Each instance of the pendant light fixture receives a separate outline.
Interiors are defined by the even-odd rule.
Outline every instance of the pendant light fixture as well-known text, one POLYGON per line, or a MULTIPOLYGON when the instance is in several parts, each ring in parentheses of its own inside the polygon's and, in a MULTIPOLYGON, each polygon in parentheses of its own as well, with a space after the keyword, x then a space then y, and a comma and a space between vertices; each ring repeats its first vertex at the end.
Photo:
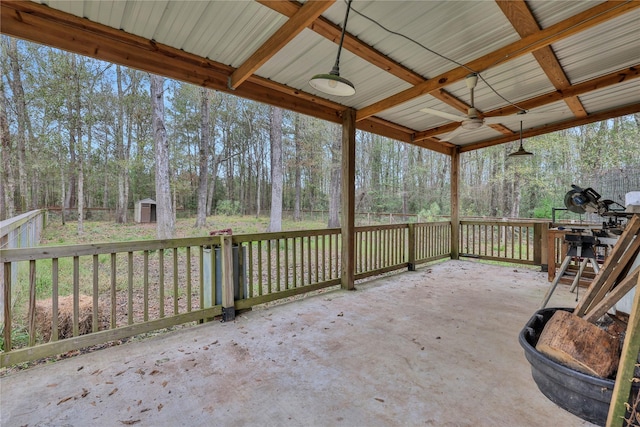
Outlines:
POLYGON ((530 156, 534 155, 533 154, 533 153, 527 151, 523 148, 522 129, 523 123, 521 119, 520 124, 520 145, 518 150, 509 154, 508 157, 530 156))
POLYGON ((327 74, 319 74, 314 76, 309 80, 309 84, 314 88, 326 94, 340 96, 350 96, 355 94, 355 87, 350 81, 340 76, 339 69, 339 61, 344 39, 347 22, 350 9, 351 0, 349 0, 347 4, 347 8, 335 63, 331 71, 327 74))

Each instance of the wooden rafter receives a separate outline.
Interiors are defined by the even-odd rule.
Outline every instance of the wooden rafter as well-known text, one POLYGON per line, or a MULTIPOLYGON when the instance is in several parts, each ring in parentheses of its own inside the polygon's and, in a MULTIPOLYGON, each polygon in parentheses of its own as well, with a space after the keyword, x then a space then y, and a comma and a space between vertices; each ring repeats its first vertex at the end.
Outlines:
POLYGON ((410 88, 358 110, 357 120, 361 120, 451 84, 464 79, 471 69, 479 73, 489 68, 533 52, 558 41, 583 31, 640 7, 640 2, 618 2, 610 1, 598 5, 519 40, 481 57, 410 88))
MULTIPOLYGON (((3 0, 0 4, 0 31, 5 34, 67 50, 76 53, 158 74, 287 109, 340 124, 346 106, 252 74, 258 63, 276 52, 276 43, 267 43, 238 69, 110 27, 100 24, 33 2, 3 0), (236 89, 230 89, 229 85, 231 76, 236 89)), ((460 149, 456 145, 439 140, 434 136, 454 130, 460 124, 452 123, 420 132, 373 116, 377 112, 385 110, 420 95, 429 94, 465 113, 468 105, 444 91, 444 87, 465 78, 469 70, 461 66, 428 80, 387 57, 348 33, 345 37, 344 48, 415 87, 364 108, 356 113, 357 128, 450 155, 455 150, 460 149)), ((468 67, 481 71, 530 52, 543 52, 545 46, 639 7, 640 2, 608 1, 535 33, 525 36, 521 40, 468 63, 468 67)), ((638 71, 636 67, 562 89, 519 103, 520 108, 530 109, 561 100, 568 102, 584 93, 637 77, 638 71)), ((341 28, 318 15, 306 27, 338 43, 341 28)), ((289 17, 298 16, 304 6, 298 2, 256 0, 289 17)), ((506 136, 464 147, 461 152, 516 139, 517 134, 504 127, 496 129, 506 136)), ((611 114, 607 113, 563 122, 564 128, 594 121, 611 114)), ((515 107, 505 107, 483 114, 487 116, 509 115, 516 112, 515 107)), ((619 115, 637 111, 635 104, 615 110, 619 115)), ((302 20, 291 27, 298 32, 305 26, 302 18, 294 18, 302 20)), ((554 84, 561 80, 557 75, 549 75, 554 84)), ((545 127, 538 134, 551 131, 553 127, 545 127)))
MULTIPOLYGON (((539 25, 524 0, 495 0, 497 4, 501 9, 504 14, 521 37, 525 37, 534 34, 540 30, 539 25)), ((546 46, 532 53, 533 55, 551 82, 557 90, 562 90, 572 86, 551 46, 546 46)), ((586 117, 587 113, 577 95, 564 100, 567 105, 576 117, 586 117)))
MULTIPOLYGON (((598 113, 592 114, 586 117, 577 119, 573 119, 550 125, 547 125, 523 131, 523 138, 532 137, 570 128, 626 115, 634 114, 640 112, 640 102, 622 107, 598 113)), ((519 133, 509 137, 501 137, 461 147, 461 152, 466 152, 501 144, 513 141, 519 139, 519 133)))
MULTIPOLYGON (((385 71, 413 85, 422 84, 428 80, 419 74, 403 66, 360 40, 346 31, 343 48, 385 71)), ((341 28, 322 17, 319 17, 308 27, 318 34, 338 44, 341 33, 341 28)), ((291 17, 302 7, 298 2, 290 1, 255 0, 258 2, 286 16, 291 17)), ((466 114, 470 106, 444 90, 439 88, 429 94, 457 110, 466 114)))
MULTIPOLYGON (((572 97, 576 97, 593 91, 634 79, 640 77, 640 63, 626 69, 618 71, 590 80, 572 86, 562 91, 558 90, 519 102, 518 106, 526 110, 536 108, 572 97)), ((414 141, 419 141, 426 138, 452 131, 458 126, 457 122, 417 132, 414 136, 414 141)), ((509 106, 486 112, 483 116, 490 117, 512 115, 521 110, 514 106, 509 106)), ((583 117, 576 120, 569 121, 576 124, 588 117, 583 117)))
MULTIPOLYGON (((343 44, 343 48, 372 64, 405 81, 413 85, 421 84, 425 81, 424 77, 394 61, 385 55, 360 40, 346 31, 343 44)), ((309 27, 312 31, 338 44, 342 29, 330 21, 323 17, 318 17, 309 27)), ((288 17, 294 16, 301 7, 300 3, 294 1, 270 0, 256 0, 257 2, 274 10, 288 17)))
MULTIPOLYGON (((582 95, 593 91, 624 82, 640 77, 640 63, 625 69, 621 70, 574 85, 561 91, 555 91, 532 98, 524 101, 518 102, 518 107, 528 110, 563 100, 570 97, 582 95)), ((515 114, 520 110, 514 106, 507 106, 486 113, 487 116, 499 116, 515 114)))
POLYGON ((235 89, 248 78, 266 62, 310 24, 335 2, 335 0, 315 0, 306 3, 280 28, 261 46, 241 65, 233 72, 229 78, 229 87, 235 89))

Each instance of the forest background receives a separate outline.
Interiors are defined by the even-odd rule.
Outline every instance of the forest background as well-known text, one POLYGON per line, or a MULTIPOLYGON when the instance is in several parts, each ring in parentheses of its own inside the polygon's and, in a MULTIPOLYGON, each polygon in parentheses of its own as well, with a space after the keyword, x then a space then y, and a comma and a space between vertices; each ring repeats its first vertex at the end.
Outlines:
MULTIPOLYGON (((272 203, 300 218, 301 211, 328 211, 329 226, 337 226, 340 197, 341 127, 335 124, 178 81, 159 79, 143 72, 3 36, 1 40, 0 118, 1 154, 0 220, 36 208, 63 206, 67 209, 113 208, 116 222, 132 221, 130 211, 137 200, 157 197, 156 171, 163 167, 154 144, 160 131, 164 132, 166 148, 166 172, 160 173, 165 180, 174 216, 177 208, 199 213, 196 225, 203 226, 209 214, 263 215, 273 211, 272 203), (157 125, 158 109, 162 109, 162 130, 157 125)), ((572 184, 593 188, 604 197, 623 204, 626 191, 640 190, 640 113, 530 138, 523 143, 534 156, 513 159, 507 156, 518 147, 514 142, 461 154, 460 209, 463 216, 551 218, 552 207, 563 207, 563 197, 572 184)), ((419 214, 426 219, 450 213, 450 158, 445 155, 358 130, 356 137, 356 212, 375 213, 419 214)))

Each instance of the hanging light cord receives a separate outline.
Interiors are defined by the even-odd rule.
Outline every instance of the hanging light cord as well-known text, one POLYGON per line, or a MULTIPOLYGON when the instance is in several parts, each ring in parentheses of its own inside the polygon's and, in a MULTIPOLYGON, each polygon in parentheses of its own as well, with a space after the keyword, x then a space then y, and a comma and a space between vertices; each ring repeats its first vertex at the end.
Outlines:
MULTIPOLYGON (((527 111, 503 96, 490 84, 485 79, 481 74, 466 65, 435 51, 410 37, 390 29, 386 27, 379 22, 354 8, 351 8, 356 14, 378 26, 385 31, 393 35, 395 35, 405 39, 417 45, 427 51, 439 57, 455 64, 467 70, 471 73, 475 73, 493 92, 505 102, 523 112, 527 111)), ((352 0, 348 0, 348 4, 350 5, 352 0)))
POLYGON ((338 71, 339 69, 339 62, 344 39, 346 30, 346 25, 351 7, 351 4, 352 0, 348 0, 347 4, 347 8, 342 28, 340 41, 337 54, 336 59, 334 66, 334 70, 338 71))

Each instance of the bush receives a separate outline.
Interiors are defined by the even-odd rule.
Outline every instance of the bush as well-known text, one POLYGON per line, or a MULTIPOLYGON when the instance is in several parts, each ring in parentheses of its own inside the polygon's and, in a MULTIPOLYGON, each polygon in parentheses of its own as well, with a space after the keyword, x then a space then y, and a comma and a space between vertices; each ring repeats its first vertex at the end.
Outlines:
POLYGON ((436 217, 440 215, 441 211, 440 207, 437 202, 434 202, 430 205, 429 209, 422 209, 419 214, 420 217, 423 218, 428 222, 435 221, 436 217))
POLYGON ((216 210, 219 215, 232 216, 240 214, 240 204, 238 201, 226 200, 218 202, 216 210))

